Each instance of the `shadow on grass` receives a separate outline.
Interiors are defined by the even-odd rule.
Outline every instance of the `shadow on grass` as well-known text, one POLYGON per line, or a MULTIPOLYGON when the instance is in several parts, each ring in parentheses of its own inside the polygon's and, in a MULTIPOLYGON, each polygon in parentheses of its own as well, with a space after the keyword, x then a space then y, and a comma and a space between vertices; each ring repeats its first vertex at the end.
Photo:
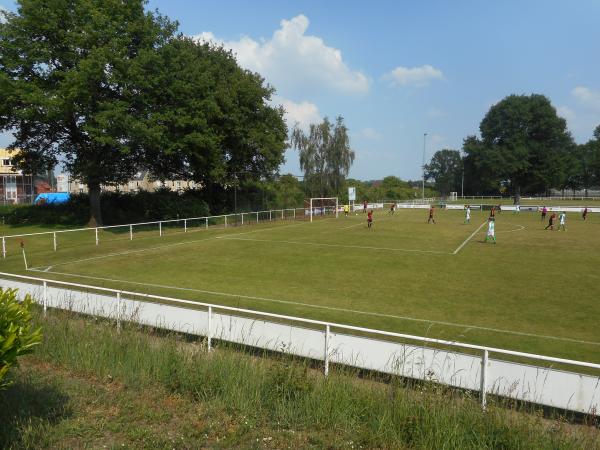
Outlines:
POLYGON ((69 397, 56 386, 47 380, 25 374, 17 369, 13 374, 14 384, 0 392, 0 448, 6 449, 11 448, 30 448, 35 441, 43 436, 47 427, 57 423, 73 414, 68 404, 69 397))

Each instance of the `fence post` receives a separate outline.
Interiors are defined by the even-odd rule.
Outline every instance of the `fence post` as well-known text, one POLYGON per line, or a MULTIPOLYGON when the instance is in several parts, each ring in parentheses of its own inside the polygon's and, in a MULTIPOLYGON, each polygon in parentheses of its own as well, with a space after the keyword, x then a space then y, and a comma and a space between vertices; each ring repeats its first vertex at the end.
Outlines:
POLYGON ((211 352, 212 329, 211 331, 212 319, 212 306, 208 306, 208 320, 207 341, 207 351, 211 352))
POLYGON ((6 246, 5 237, 2 237, 2 250, 3 258, 6 258, 6 246))
POLYGON ((57 249, 57 238, 56 233, 53 233, 53 248, 55 252, 57 249))
POLYGON ((269 210, 269 221, 272 221, 272 210, 269 210))
POLYGON ((281 210, 281 220, 285 219, 284 218, 284 210, 281 210))
POLYGON ((294 208, 293 213, 293 217, 295 221, 296 218, 296 209, 294 208))
POLYGON ((95 244, 98 245, 99 243, 98 228, 95 228, 95 244))
POLYGON ((121 327, 120 319, 121 311, 121 293, 119 292, 117 292, 117 330, 120 331, 121 327))
POLYGON ((241 213, 241 224, 243 227, 244 223, 244 213, 241 213))
POLYGON ((328 377, 329 369, 329 348, 330 330, 330 326, 328 323, 326 326, 325 335, 324 356, 324 375, 328 377))
POLYGON ((133 228, 131 224, 129 227, 130 236, 130 240, 133 240, 133 228))
POLYGON ((256 216, 256 222, 258 225, 259 221, 259 214, 257 211, 256 216))
POLYGON ((187 219, 184 219, 184 232, 187 232, 187 219))
POLYGON ((162 222, 159 221, 159 236, 162 237, 162 222))
POLYGON ((43 312, 44 316, 46 316, 47 306, 47 283, 45 280, 43 283, 43 312))
POLYGON ((208 226, 208 218, 205 218, 205 227, 207 230, 208 226))
POLYGON ((228 226, 227 221, 227 215, 225 215, 224 218, 225 224, 225 228, 227 228, 227 224, 228 226))
POLYGON ((481 363, 480 391, 480 397, 481 405, 482 409, 486 410, 487 400, 486 402, 487 384, 488 372, 487 368, 488 364, 488 350, 486 349, 483 353, 481 363))

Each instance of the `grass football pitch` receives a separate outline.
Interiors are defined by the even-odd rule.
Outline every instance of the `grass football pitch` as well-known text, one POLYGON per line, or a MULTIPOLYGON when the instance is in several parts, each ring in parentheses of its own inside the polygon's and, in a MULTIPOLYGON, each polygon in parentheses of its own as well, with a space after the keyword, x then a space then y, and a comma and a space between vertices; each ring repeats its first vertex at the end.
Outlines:
MULTIPOLYGON (((155 227, 137 231, 131 241, 128 228, 100 232, 97 247, 93 231, 58 234, 58 249, 53 251, 52 235, 24 237, 30 271, 25 270, 17 239, 7 239, 7 258, 0 260, 0 271, 168 296, 405 333, 454 340, 533 353, 600 363, 600 217, 592 213, 585 222, 575 212, 568 215, 567 232, 545 230, 538 213, 499 213, 496 222, 497 244, 485 243, 487 212, 472 211, 471 224, 465 224, 463 211, 440 210, 436 214, 436 224, 427 224, 427 210, 399 210, 393 216, 386 211, 375 211, 373 228, 367 230, 365 214, 318 219, 313 222, 287 220, 240 226, 191 227, 185 234, 180 225, 164 228, 162 238, 155 227)), ((22 229, 2 227, 0 234, 18 234, 22 229)))

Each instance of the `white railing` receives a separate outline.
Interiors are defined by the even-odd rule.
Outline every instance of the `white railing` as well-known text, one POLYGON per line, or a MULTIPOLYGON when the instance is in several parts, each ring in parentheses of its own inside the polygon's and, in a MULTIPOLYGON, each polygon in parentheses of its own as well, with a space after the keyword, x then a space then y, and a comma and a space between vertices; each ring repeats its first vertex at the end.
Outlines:
POLYGON ((583 201, 587 200, 592 201, 600 201, 600 197, 596 196, 547 196, 545 197, 521 197, 522 200, 546 200, 550 201, 555 200, 572 200, 583 201))
POLYGON ((472 200, 479 199, 498 199, 509 198, 511 197, 493 196, 457 196, 457 199, 474 199, 472 200))
POLYGON ((0 285, 5 288, 18 289, 21 295, 29 294, 46 309, 50 307, 110 318, 120 327, 123 321, 132 322, 206 337, 209 351, 215 339, 286 353, 323 361, 323 371, 327 375, 330 363, 334 363, 448 385, 463 389, 479 391, 481 404, 485 408, 488 394, 545 405, 556 408, 600 416, 600 364, 534 354, 497 348, 315 320, 181 299, 6 273, 0 273, 0 285), (536 365, 531 365, 509 361, 507 356, 547 363, 555 363, 599 372, 595 376, 536 365))
POLYGON ((89 239, 99 246, 101 241, 100 232, 104 230, 112 230, 123 229, 128 235, 129 240, 133 240, 137 229, 154 226, 154 230, 161 237, 166 233, 167 227, 178 225, 179 230, 184 233, 194 230, 205 229, 214 226, 220 226, 225 227, 247 225, 267 221, 305 219, 310 214, 303 208, 288 208, 282 209, 237 213, 221 215, 173 219, 95 227, 88 227, 62 230, 6 235, 1 237, 2 245, 2 255, 5 259, 7 254, 7 240, 12 239, 18 240, 26 237, 39 236, 47 236, 52 239, 52 247, 55 252, 60 244, 58 237, 67 233, 87 232, 94 233, 89 239))

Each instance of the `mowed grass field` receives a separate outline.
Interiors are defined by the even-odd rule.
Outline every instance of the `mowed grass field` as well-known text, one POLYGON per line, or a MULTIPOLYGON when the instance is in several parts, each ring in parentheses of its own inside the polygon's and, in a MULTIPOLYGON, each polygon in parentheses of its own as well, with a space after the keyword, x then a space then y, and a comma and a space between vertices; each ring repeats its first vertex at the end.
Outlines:
MULTIPOLYGON (((58 251, 52 251, 52 235, 23 238, 30 269, 25 271, 17 239, 7 239, 8 258, 0 261, 2 271, 182 298, 424 336, 428 336, 600 363, 600 216, 592 214, 585 223, 578 214, 568 213, 567 232, 545 230, 538 214, 525 212, 518 215, 505 211, 496 218, 497 244, 484 243, 487 212, 472 211, 471 224, 463 224, 464 212, 436 210, 436 224, 427 224, 427 210, 399 210, 392 216, 386 211, 375 211, 373 229, 367 229, 365 214, 320 219, 313 222, 287 220, 234 227, 193 227, 183 234, 182 224, 163 228, 163 237, 159 237, 157 228, 136 232, 130 242, 128 229, 100 232, 98 247, 93 231, 58 234, 58 251)), ((3 229, 3 235, 19 231, 3 229)))

